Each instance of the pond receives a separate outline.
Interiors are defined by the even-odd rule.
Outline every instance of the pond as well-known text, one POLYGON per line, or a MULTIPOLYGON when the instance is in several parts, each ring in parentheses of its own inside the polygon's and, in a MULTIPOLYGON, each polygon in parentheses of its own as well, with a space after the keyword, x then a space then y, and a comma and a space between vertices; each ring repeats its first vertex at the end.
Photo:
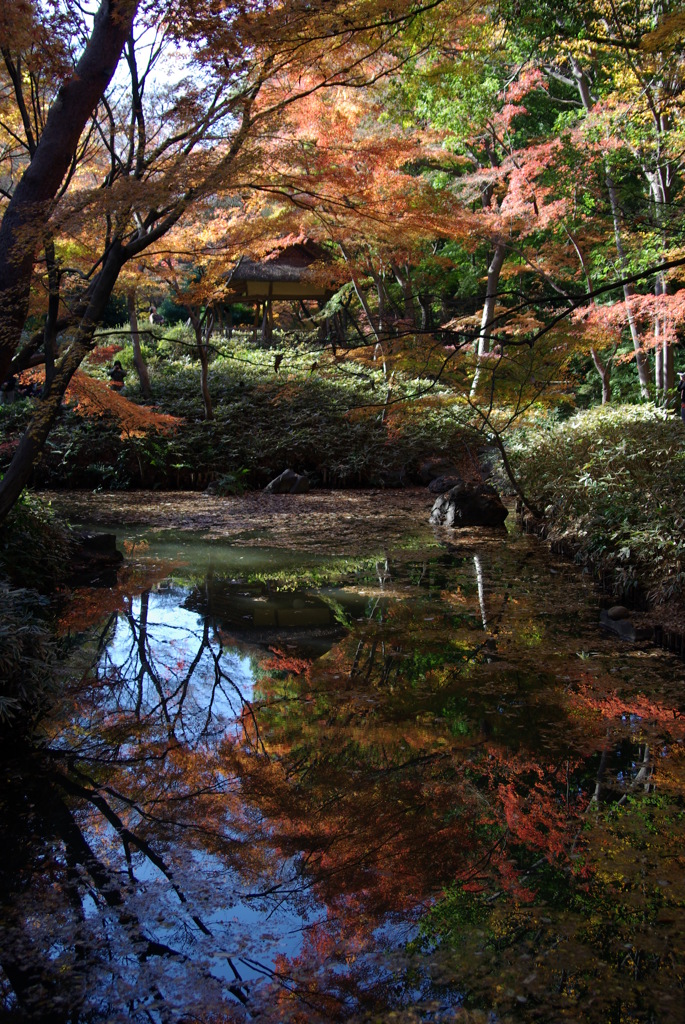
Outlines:
POLYGON ((299 549, 269 546, 268 517, 260 535, 228 537, 134 525, 118 532, 129 557, 115 587, 81 589, 61 611, 61 628, 71 652, 59 696, 31 748, 19 741, 4 752, 1 985, 8 1020, 120 1021, 491 1021, 671 1022, 683 1019, 683 782, 685 778, 683 663, 647 644, 630 646, 599 631, 598 595, 572 564, 552 559, 536 539, 509 532, 430 533, 407 520, 384 547, 376 533, 355 546, 312 535, 299 549))

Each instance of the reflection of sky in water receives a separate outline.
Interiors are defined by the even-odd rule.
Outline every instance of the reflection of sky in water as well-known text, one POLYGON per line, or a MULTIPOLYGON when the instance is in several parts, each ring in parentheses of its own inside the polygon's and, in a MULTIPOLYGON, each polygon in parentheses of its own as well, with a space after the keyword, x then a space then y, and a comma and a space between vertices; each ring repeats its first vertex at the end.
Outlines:
POLYGON ((111 639, 98 665, 98 676, 112 679, 114 673, 123 685, 117 692, 118 709, 130 712, 140 705, 142 715, 158 713, 163 704, 182 732, 184 741, 193 743, 210 735, 220 735, 241 717, 245 701, 251 700, 254 686, 253 660, 236 650, 224 649, 211 630, 206 629, 203 617, 180 606, 190 592, 185 588, 177 586, 158 592, 150 592, 147 598, 147 617, 145 625, 141 626, 143 599, 139 596, 132 599, 130 617, 120 613, 111 639))
MULTIPOLYGON (((97 711, 103 701, 114 722, 114 744, 105 729, 102 749, 92 740, 96 775, 98 757, 122 757, 122 774, 146 770, 135 763, 139 730, 165 746, 170 738, 210 761, 224 737, 240 752, 237 769, 223 750, 212 775, 222 799, 210 825, 227 841, 220 847, 194 841, 184 820, 160 840, 168 871, 134 848, 128 903, 153 938, 180 950, 189 960, 186 994, 203 985, 202 970, 228 991, 280 971, 297 980, 305 997, 319 983, 336 996, 340 1020, 358 1013, 354 993, 382 988, 389 1006, 438 999, 440 1015, 459 1005, 465 987, 450 970, 443 985, 433 978, 434 948, 404 976, 397 964, 410 941, 416 938, 422 913, 458 872, 489 864, 494 834, 509 827, 499 810, 500 777, 520 784, 526 798, 529 777, 516 773, 541 761, 552 795, 536 790, 535 799, 521 804, 537 843, 536 806, 547 798, 553 824, 571 801, 568 844, 575 848, 574 794, 607 802, 626 798, 648 767, 642 717, 623 712, 606 754, 603 725, 593 741, 586 721, 595 722, 595 705, 581 718, 566 696, 572 688, 599 701, 617 673, 645 672, 645 663, 597 632, 596 612, 578 586, 573 568, 561 564, 550 571, 543 555, 526 539, 493 553, 489 548, 344 572, 345 587, 316 585, 317 573, 276 574, 282 566, 311 565, 312 556, 163 539, 187 566, 147 595, 133 596, 128 613, 120 613, 98 663, 97 711), (321 649, 309 655, 312 671, 284 677, 288 659, 301 655, 302 645, 324 633, 321 649), (116 714, 121 713, 126 740, 118 742, 116 714)), ((121 838, 93 809, 81 812, 90 840, 122 876, 127 872, 121 838)), ((175 785, 182 787, 166 754, 148 769, 159 788, 150 794, 170 818, 186 819, 175 785)), ((156 838, 154 827, 129 811, 130 827, 156 838)), ((504 903, 499 875, 483 883, 504 903)), ((281 1019, 272 1007, 261 1017, 281 1019)), ((428 1014, 411 1019, 453 1019, 428 1014)), ((196 800, 195 778, 186 783, 196 800)))
MULTIPOLYGON (((191 923, 169 877, 140 852, 132 854, 131 869, 138 885, 141 910, 148 932, 159 942, 187 947, 193 958, 209 962, 212 976, 228 983, 259 980, 270 975, 278 956, 295 957, 301 952, 304 930, 325 916, 325 909, 312 894, 309 880, 299 872, 299 858, 284 859, 275 849, 267 860, 280 862, 279 872, 248 884, 219 857, 178 844, 168 854, 175 875, 183 876, 183 895, 212 934, 208 937, 196 920, 191 923)), ((140 717, 159 716, 164 706, 178 739, 190 744, 219 742, 229 730, 242 737, 240 718, 246 702, 252 699, 255 677, 253 659, 234 649, 225 649, 197 612, 181 607, 191 591, 181 586, 165 584, 160 591, 148 592, 146 617, 143 596, 132 598, 129 615, 121 613, 98 665, 98 676, 112 682, 111 699, 117 711, 133 714, 140 705, 140 717)), ((120 840, 113 828, 98 823, 98 846, 115 860, 120 858, 120 840)), ((261 842, 268 841, 268 825, 260 821, 261 842)))

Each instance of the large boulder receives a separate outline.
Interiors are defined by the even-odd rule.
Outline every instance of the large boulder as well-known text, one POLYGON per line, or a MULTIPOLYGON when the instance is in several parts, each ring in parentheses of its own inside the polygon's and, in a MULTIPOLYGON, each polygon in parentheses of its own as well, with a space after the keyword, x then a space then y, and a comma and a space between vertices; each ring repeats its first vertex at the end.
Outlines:
POLYGON ((487 484, 473 484, 462 481, 435 500, 430 518, 431 523, 455 528, 480 526, 487 527, 501 527, 509 513, 494 488, 487 484))
POLYGON ((424 485, 428 485, 433 481, 440 477, 447 478, 451 477, 457 480, 461 479, 460 471, 458 466, 454 462, 447 458, 431 458, 422 462, 418 468, 418 475, 420 480, 424 485))
POLYGON ((286 469, 277 477, 264 487, 264 492, 275 494, 301 494, 308 493, 310 489, 310 483, 307 477, 299 474, 290 469, 286 469))
POLYGON ((432 480, 428 485, 429 492, 436 494, 443 494, 462 483, 462 478, 459 476, 440 476, 432 480))
POLYGON ((649 627, 636 627, 629 617, 631 613, 623 606, 615 606, 607 610, 603 608, 600 613, 600 625, 605 629, 614 633, 631 642, 653 639, 653 629, 649 627))

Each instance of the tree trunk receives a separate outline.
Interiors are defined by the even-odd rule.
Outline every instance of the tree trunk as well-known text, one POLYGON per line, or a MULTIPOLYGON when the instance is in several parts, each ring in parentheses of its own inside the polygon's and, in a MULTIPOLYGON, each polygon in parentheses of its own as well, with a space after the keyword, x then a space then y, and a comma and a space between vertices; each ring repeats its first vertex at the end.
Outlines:
POLYGON ((654 331, 655 371, 655 385, 657 402, 662 397, 664 390, 664 371, 667 358, 667 342, 661 316, 661 308, 659 300, 663 293, 663 277, 660 273, 656 279, 654 291, 655 299, 654 331))
POLYGON ((51 107, 38 145, 9 202, 0 226, 0 381, 5 379, 12 358, 18 346, 28 309, 29 292, 36 249, 41 240, 51 204, 74 157, 82 131, 111 81, 133 22, 138 0, 103 0, 94 19, 91 35, 71 77, 62 85, 51 107))
POLYGON ((368 264, 368 271, 374 282, 376 289, 378 304, 378 316, 377 321, 379 334, 383 334, 387 328, 387 315, 388 297, 384 282, 380 274, 376 272, 369 257, 368 264))
POLYGON ((352 261, 345 247, 340 243, 340 248, 347 263, 355 292, 365 314, 368 323, 372 333, 377 343, 379 339, 378 331, 374 319, 374 318, 360 284, 352 261))
MULTIPOLYGON (((612 363, 618 347, 617 342, 604 364, 594 346, 590 350, 593 362, 602 382, 602 405, 611 404, 611 379, 612 363)), ((576 240, 570 231, 565 225, 565 230, 575 250, 585 277, 588 293, 592 294, 594 290, 594 285, 582 252, 576 240)), ((591 301, 592 307, 596 305, 594 297, 591 301)))
POLYGON ((59 309, 60 291, 60 281, 53 239, 49 237, 44 246, 48 279, 48 307, 44 331, 45 380, 43 392, 46 394, 55 372, 55 363, 57 352, 57 328, 59 309))
POLYGON ((405 265, 403 274, 400 268, 393 264, 392 269, 396 279, 403 293, 404 305, 404 315, 406 319, 411 321, 412 325, 416 328, 420 328, 420 321, 413 292, 409 267, 405 265))
POLYGON ((607 360, 607 364, 603 364, 600 357, 594 348, 591 348, 591 354, 594 365, 602 381, 602 406, 611 403, 611 383, 610 379, 611 373, 611 361, 607 360))
MULTIPOLYGON (((635 354, 641 393, 643 398, 649 398, 649 370, 647 357, 642 346, 630 301, 634 293, 632 286, 624 285, 623 290, 627 316, 635 354)), ((622 237, 621 212, 615 187, 606 158, 604 162, 606 184, 612 216, 616 248, 622 273, 627 274, 629 269, 622 237)), ((571 66, 582 104, 586 112, 590 111, 593 105, 589 82, 587 76, 576 58, 571 57, 571 66)))
POLYGON ((486 292, 477 347, 478 360, 471 388, 471 397, 475 395, 479 381, 481 369, 481 358, 490 351, 490 342, 495 313, 497 296, 500 276, 506 252, 506 246, 500 241, 496 245, 488 270, 486 292))
POLYGON ((59 411, 66 389, 74 373, 91 347, 95 330, 103 314, 125 259, 121 246, 114 244, 100 273, 94 282, 78 324, 69 340, 62 346, 65 351, 55 368, 55 374, 30 423, 0 484, 0 523, 4 520, 30 479, 34 466, 39 458, 51 428, 59 411))
MULTIPOLYGON (((209 360, 207 346, 203 337, 203 327, 201 318, 193 311, 190 314, 196 340, 196 345, 201 367, 201 389, 204 407, 204 418, 207 422, 213 420, 213 407, 208 384, 208 374, 209 360)), ((211 336, 211 325, 209 331, 211 336)))
POLYGON ((429 294, 420 292, 417 297, 421 311, 420 324, 420 330, 426 332, 432 330, 432 322, 431 299, 429 294))
MULTIPOLYGON (((647 356, 643 348, 632 308, 631 300, 635 293, 632 285, 624 284, 623 289, 627 317, 635 354, 641 394, 644 399, 649 398, 649 368, 647 356)), ((621 270, 625 275, 630 271, 621 232, 621 214, 614 182, 609 173, 606 163, 606 182, 614 227, 615 242, 621 270)))
POLYGON ((138 376, 143 397, 149 399, 153 396, 147 367, 143 357, 141 348, 136 306, 136 289, 132 288, 127 292, 127 297, 134 365, 138 376))
POLYGON ((204 346, 200 343, 199 348, 199 353, 201 365, 201 388, 205 413, 205 420, 210 422, 213 418, 213 409, 211 397, 208 384, 208 358, 206 350, 204 346))
POLYGON ((675 383, 674 351, 665 334, 663 341, 662 351, 663 369, 663 386, 664 404, 667 405, 672 393, 675 383))
POLYGON ((271 347, 272 341, 273 320, 272 317, 272 303, 269 297, 264 304, 261 331, 261 346, 265 348, 271 347))

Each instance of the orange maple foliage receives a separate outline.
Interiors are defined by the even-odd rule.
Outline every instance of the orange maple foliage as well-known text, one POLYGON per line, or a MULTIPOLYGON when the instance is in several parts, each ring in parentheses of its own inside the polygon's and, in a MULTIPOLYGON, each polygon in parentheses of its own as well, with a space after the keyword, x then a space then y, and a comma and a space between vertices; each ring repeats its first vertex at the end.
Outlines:
MULTIPOLYGON (((65 399, 81 416, 96 417, 111 417, 119 422, 122 438, 143 435, 152 429, 167 433, 173 431, 182 421, 179 417, 158 412, 149 407, 137 405, 113 389, 105 382, 91 376, 77 369, 66 391, 65 399)), ((39 367, 24 371, 19 377, 20 383, 25 385, 34 384, 42 385, 44 381, 44 371, 39 367)))

